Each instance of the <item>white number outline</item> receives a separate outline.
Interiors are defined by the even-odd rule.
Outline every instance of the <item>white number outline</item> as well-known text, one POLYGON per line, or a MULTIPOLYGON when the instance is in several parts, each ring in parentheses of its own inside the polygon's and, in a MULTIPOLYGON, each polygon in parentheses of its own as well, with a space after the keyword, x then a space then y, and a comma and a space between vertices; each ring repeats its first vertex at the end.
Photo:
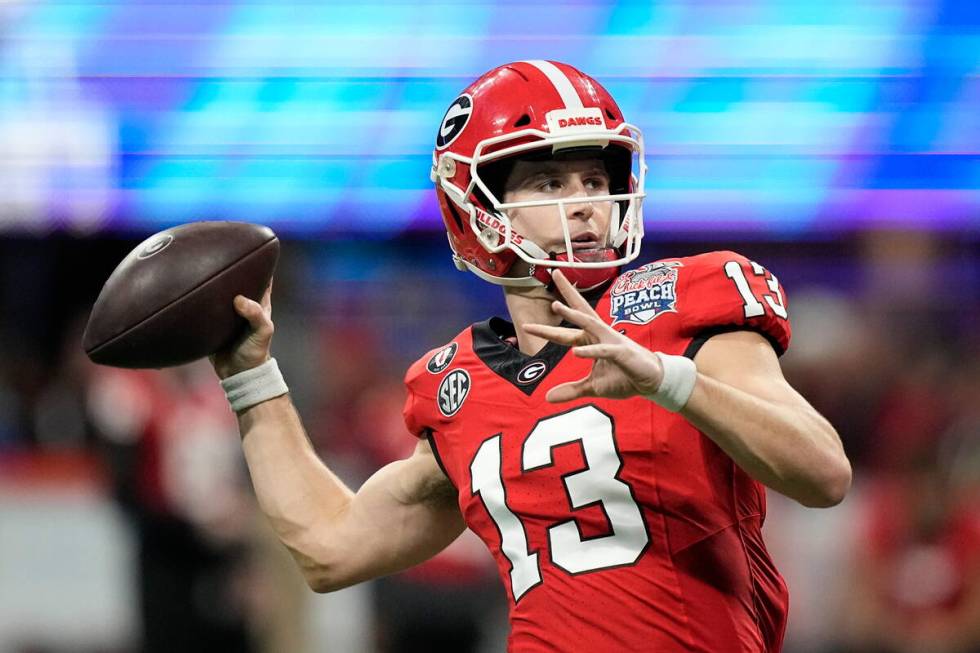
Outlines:
MULTIPOLYGON (((539 420, 524 439, 521 449, 521 472, 525 473, 554 466, 553 450, 560 445, 579 444, 586 467, 560 475, 571 515, 569 519, 548 527, 548 556, 551 564, 572 576, 636 564, 649 547, 650 543, 646 521, 631 485, 620 477, 624 462, 615 440, 615 424, 612 417, 592 404, 587 404, 539 420), (592 411, 592 417, 601 416, 603 423, 586 445, 586 436, 547 438, 566 426, 557 422, 581 418, 573 414, 584 410, 592 411), (589 537, 582 537, 581 527, 574 513, 597 504, 608 523, 608 533, 589 537), (596 474, 601 474, 591 490, 598 493, 597 499, 576 505, 569 487, 569 478, 580 494, 596 474), (618 556, 617 561, 609 564, 590 564, 583 566, 581 559, 594 556, 596 547, 600 554, 618 556), (542 438, 548 446, 529 454, 527 444, 542 438), (615 458, 615 470, 609 475, 609 460, 603 458, 611 453, 615 458), (583 544, 605 541, 608 546, 592 547, 583 544), (608 423, 608 450, 603 438, 608 423), (576 539, 567 536, 571 529, 575 529, 576 539), (605 480, 617 485, 602 487, 605 480)), ((470 465, 472 494, 480 498, 500 537, 500 549, 511 565, 511 590, 516 604, 530 589, 542 583, 539 551, 530 549, 525 525, 507 504, 502 475, 502 434, 498 433, 482 442, 470 465), (496 449, 496 474, 477 477, 474 473, 492 455, 483 452, 496 449), (501 503, 488 503, 487 498, 502 497, 501 503), (529 567, 533 563, 533 573, 528 575, 529 567)))
POLYGON ((542 583, 538 551, 530 551, 525 525, 510 508, 507 504, 506 488, 503 483, 502 474, 502 433, 498 433, 482 442, 470 464, 471 488, 472 495, 479 498, 499 535, 501 552, 510 563, 511 589, 516 604, 527 591, 542 583), (488 456, 492 460, 488 465, 489 470, 486 475, 476 473, 479 464, 488 456), (490 501, 498 491, 501 499, 499 503, 490 501), (508 533, 515 533, 513 537, 506 537, 502 522, 508 533), (483 451, 495 452, 495 457, 491 454, 483 451))
MULTIPOLYGON (((743 309, 746 318, 758 317, 765 314, 765 307, 753 293, 741 264, 737 261, 727 261, 724 266, 726 276, 733 281, 744 302, 743 309)), ((788 319, 788 313, 785 307, 777 277, 754 261, 750 261, 753 273, 764 278, 770 291, 775 294, 776 299, 770 294, 761 295, 763 299, 775 315, 783 319, 788 319)))

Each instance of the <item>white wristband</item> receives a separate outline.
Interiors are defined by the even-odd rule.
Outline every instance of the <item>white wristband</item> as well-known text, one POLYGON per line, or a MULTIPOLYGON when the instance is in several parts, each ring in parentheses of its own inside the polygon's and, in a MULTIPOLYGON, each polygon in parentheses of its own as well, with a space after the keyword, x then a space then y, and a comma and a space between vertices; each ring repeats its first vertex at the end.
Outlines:
POLYGON ((274 357, 254 368, 243 371, 228 377, 220 382, 233 411, 240 412, 269 399, 288 393, 288 389, 274 357))
POLYGON ((684 408, 692 393, 697 379, 697 369, 693 360, 683 356, 669 355, 658 352, 653 352, 661 361, 663 367, 664 375, 658 390, 654 393, 645 397, 672 412, 677 412, 684 408))

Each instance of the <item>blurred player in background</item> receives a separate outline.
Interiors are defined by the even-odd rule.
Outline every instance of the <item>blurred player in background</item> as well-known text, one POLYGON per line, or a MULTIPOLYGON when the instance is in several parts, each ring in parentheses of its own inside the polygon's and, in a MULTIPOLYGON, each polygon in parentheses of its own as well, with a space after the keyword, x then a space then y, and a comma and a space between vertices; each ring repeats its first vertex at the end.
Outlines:
POLYGON ((254 510, 234 454, 234 428, 221 404, 222 399, 196 365, 150 372, 101 367, 91 367, 87 401, 89 414, 101 438, 114 483, 114 494, 133 526, 138 547, 139 597, 144 653, 224 650, 253 651, 246 594, 250 554, 255 541, 251 517, 254 510))
POLYGON ((597 82, 567 64, 530 60, 497 67, 473 83, 451 104, 438 131, 432 171, 456 265, 503 287, 511 321, 495 318, 473 325, 414 364, 408 372, 405 422, 418 441, 413 456, 383 467, 354 494, 318 459, 308 441, 271 354, 271 290, 260 304, 238 296, 235 307, 253 328, 242 342, 213 361, 238 417, 246 457, 262 508, 316 591, 330 591, 404 569, 430 558, 470 527, 491 550, 510 599, 510 651, 779 651, 788 609, 787 590, 762 541, 766 486, 809 506, 831 506, 843 500, 852 475, 837 433, 783 378, 777 358, 791 340, 786 298, 775 276, 758 264, 730 251, 656 261, 620 274, 640 251, 645 166, 641 131, 626 122, 614 100, 597 82))

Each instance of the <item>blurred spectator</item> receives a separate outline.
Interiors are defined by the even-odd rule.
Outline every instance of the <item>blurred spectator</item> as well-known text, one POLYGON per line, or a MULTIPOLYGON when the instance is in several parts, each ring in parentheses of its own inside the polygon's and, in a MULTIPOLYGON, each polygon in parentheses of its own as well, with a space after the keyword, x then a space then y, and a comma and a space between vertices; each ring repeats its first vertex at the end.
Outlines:
POLYGON ((117 500, 131 518, 137 532, 140 594, 143 622, 143 650, 147 653, 182 651, 255 651, 248 623, 245 584, 254 510, 246 490, 235 421, 206 361, 192 366, 156 371, 134 371, 92 367, 87 401, 92 421, 104 439, 115 483, 117 500))
POLYGON ((24 444, 26 429, 26 415, 28 408, 25 404, 22 388, 18 387, 17 360, 15 349, 10 342, 11 338, 0 330, 0 358, 6 362, 0 368, 0 451, 24 444))
POLYGON ((974 466, 966 473, 953 471, 961 466, 942 453, 957 451, 969 440, 970 459, 975 466, 979 424, 973 424, 968 432, 949 431, 941 447, 926 442, 893 469, 875 474, 871 482, 868 513, 864 518, 865 541, 855 555, 852 592, 847 612, 846 650, 856 653, 974 653, 980 650, 980 495, 976 493, 979 468, 974 466))

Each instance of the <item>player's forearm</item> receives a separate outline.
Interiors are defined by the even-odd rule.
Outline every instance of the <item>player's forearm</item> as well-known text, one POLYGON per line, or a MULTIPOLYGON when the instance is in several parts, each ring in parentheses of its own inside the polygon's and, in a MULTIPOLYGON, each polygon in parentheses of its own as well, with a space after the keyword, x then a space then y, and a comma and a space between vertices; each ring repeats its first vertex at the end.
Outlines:
POLYGON ((851 481, 851 470, 837 434, 831 425, 801 398, 796 402, 777 403, 755 396, 700 373, 693 392, 682 412, 685 418, 714 441, 743 469, 757 480, 804 505, 812 507, 827 507, 838 504, 846 493, 851 481))
POLYGON ((324 465, 313 450, 299 417, 288 396, 284 395, 257 405, 243 412, 239 418, 245 456, 260 507, 280 539, 293 555, 308 581, 312 578, 332 555, 327 548, 338 543, 331 538, 324 538, 319 534, 339 531, 337 525, 352 500, 353 492, 332 472, 324 465))

